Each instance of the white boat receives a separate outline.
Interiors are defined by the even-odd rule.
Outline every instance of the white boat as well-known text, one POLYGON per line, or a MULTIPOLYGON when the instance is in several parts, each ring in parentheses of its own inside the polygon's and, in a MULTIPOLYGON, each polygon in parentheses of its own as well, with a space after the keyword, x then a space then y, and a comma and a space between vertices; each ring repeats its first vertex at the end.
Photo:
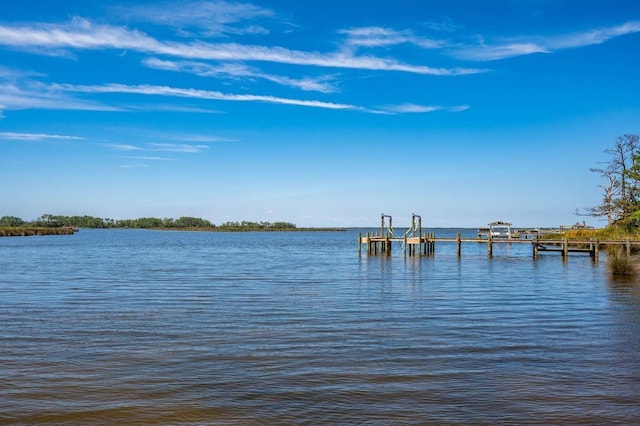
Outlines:
POLYGON ((491 235, 491 238, 512 238, 513 236, 511 231, 511 227, 512 223, 501 221, 496 221, 488 224, 489 228, 478 228, 478 238, 487 238, 491 235))

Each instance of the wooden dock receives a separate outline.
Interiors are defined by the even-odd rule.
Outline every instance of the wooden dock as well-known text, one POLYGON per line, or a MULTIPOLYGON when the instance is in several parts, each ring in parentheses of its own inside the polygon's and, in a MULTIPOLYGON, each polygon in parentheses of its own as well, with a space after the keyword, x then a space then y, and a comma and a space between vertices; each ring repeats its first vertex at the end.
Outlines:
POLYGON ((493 257, 493 249, 495 244, 527 244, 531 246, 533 259, 537 259, 540 252, 553 252, 561 254, 563 258, 567 259, 570 253, 586 253, 597 262, 600 250, 616 246, 625 250, 627 257, 631 255, 633 246, 640 248, 640 240, 604 240, 592 239, 586 240, 546 239, 539 237, 532 239, 500 238, 494 238, 490 235, 486 238, 462 238, 459 232, 456 237, 436 237, 434 233, 423 233, 421 226, 421 219, 419 215, 412 215, 412 226, 401 236, 394 235, 390 216, 382 214, 380 232, 368 232, 364 235, 358 234, 358 250, 361 255, 363 246, 368 256, 384 255, 391 255, 394 243, 400 243, 404 256, 430 256, 435 254, 437 245, 445 243, 456 244, 456 253, 460 257, 462 253, 462 245, 470 243, 486 245, 488 257, 493 257))

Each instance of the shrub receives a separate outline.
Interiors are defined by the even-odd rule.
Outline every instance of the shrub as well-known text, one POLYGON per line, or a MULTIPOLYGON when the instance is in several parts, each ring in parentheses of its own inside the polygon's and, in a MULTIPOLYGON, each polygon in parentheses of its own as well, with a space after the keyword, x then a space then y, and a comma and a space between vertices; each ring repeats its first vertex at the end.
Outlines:
POLYGON ((638 274, 638 258, 635 256, 628 256, 625 251, 619 247, 607 249, 607 264, 613 276, 634 276, 638 274))

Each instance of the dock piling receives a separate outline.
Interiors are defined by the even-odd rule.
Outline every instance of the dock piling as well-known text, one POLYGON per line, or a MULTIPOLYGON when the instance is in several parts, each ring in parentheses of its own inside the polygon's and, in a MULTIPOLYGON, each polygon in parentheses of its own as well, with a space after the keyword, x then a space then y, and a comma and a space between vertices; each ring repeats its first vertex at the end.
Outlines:
POLYGON ((626 240, 625 246, 626 244, 626 253, 627 257, 630 257, 631 255, 631 247, 630 240, 628 237, 626 240))

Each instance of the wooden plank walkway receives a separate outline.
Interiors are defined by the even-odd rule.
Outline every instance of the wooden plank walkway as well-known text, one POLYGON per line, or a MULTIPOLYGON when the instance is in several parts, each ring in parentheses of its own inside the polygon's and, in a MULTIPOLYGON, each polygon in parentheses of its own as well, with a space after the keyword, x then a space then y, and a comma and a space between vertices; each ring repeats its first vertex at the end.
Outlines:
POLYGON ((389 235, 373 234, 368 233, 364 236, 360 233, 358 237, 359 241, 359 254, 364 244, 367 255, 391 255, 394 243, 402 243, 403 252, 405 256, 426 255, 434 255, 436 250, 436 244, 447 243, 455 243, 457 255, 461 256, 463 244, 469 243, 480 244, 486 244, 488 257, 493 257, 493 248, 495 244, 529 244, 532 248, 532 256, 537 259, 539 252, 558 252, 565 258, 571 253, 588 253, 594 260, 598 260, 599 253, 601 249, 613 246, 618 246, 624 248, 628 256, 632 253, 632 247, 640 247, 640 240, 575 240, 539 239, 489 238, 462 238, 460 234, 455 237, 436 237, 434 233, 428 233, 418 236, 408 236, 398 237, 389 235))

